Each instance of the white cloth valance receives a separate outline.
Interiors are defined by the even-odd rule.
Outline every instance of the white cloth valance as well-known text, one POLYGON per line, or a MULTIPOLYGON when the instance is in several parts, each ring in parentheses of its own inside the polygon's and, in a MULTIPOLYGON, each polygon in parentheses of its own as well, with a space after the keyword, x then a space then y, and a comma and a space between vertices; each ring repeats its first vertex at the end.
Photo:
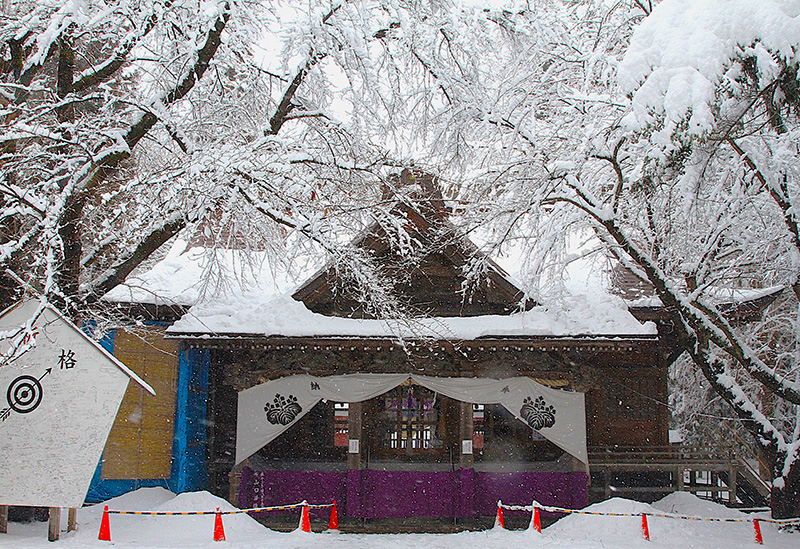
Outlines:
POLYGON ((414 382, 440 394, 460 401, 478 404, 501 404, 518 419, 573 456, 588 465, 584 394, 547 388, 527 377, 519 377, 500 379, 478 378, 448 378, 403 374, 350 374, 324 377, 296 375, 270 381, 240 392, 238 400, 236 463, 240 463, 277 437, 301 418, 322 399, 338 402, 360 402, 379 396, 410 379, 414 382))

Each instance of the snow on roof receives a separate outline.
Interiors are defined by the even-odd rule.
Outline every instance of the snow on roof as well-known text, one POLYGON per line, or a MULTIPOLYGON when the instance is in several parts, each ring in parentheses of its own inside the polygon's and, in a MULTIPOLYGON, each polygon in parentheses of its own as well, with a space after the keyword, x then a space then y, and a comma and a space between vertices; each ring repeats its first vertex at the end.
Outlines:
POLYGON ((528 311, 510 315, 489 315, 470 317, 445 317, 414 319, 399 321, 365 320, 326 316, 312 312, 302 303, 286 295, 268 296, 256 292, 220 300, 210 301, 196 305, 181 319, 167 330, 172 334, 246 335, 297 337, 359 337, 392 338, 401 337, 470 340, 482 337, 567 336, 593 335, 598 336, 632 336, 657 335, 654 323, 641 324, 629 313, 621 300, 609 297, 601 303, 594 303, 582 296, 562 298, 558 304, 550 307, 538 306, 528 311))
MULTIPOLYGON (((208 249, 200 247, 190 247, 185 240, 177 239, 170 248, 166 256, 147 271, 129 276, 126 281, 106 294, 104 300, 120 303, 130 303, 191 306, 202 301, 211 295, 223 295, 229 292, 236 292, 243 288, 261 288, 272 295, 277 291, 287 291, 297 284, 297 278, 271 268, 264 252, 250 252, 246 254, 228 249, 219 249, 210 253, 208 249), (213 269, 220 269, 215 279, 210 275, 213 269)), ((308 272, 301 273, 298 277, 306 277, 319 265, 313 265, 308 272)))
MULTIPOLYGON (((707 288, 703 293, 719 304, 727 303, 734 304, 740 304, 757 300, 780 292, 785 286, 773 286, 766 288, 707 288)), ((626 301, 627 305, 632 308, 647 307, 662 307, 664 303, 656 296, 649 296, 626 301)))
POLYGON ((105 296, 108 301, 192 306, 189 312, 169 329, 170 333, 192 335, 250 335, 296 337, 379 337, 384 338, 409 337, 470 340, 488 336, 512 337, 531 336, 625 335, 636 336, 657 334, 654 324, 640 324, 628 311, 621 299, 599 292, 592 292, 592 296, 573 296, 561 297, 526 312, 505 316, 491 315, 472 317, 415 319, 399 321, 360 320, 326 316, 310 312, 304 304, 289 297, 295 287, 319 265, 310 265, 308 270, 296 276, 271 268, 265 258, 258 257, 245 267, 232 250, 217 250, 212 260, 235 280, 223 287, 219 284, 203 284, 212 259, 204 248, 188 248, 185 241, 177 239, 164 259, 145 272, 134 276, 105 296))
MULTIPOLYGON (((299 284, 310 276, 321 264, 309 261, 308 268, 293 276, 270 266, 265 254, 251 253, 247 262, 231 250, 217 250, 211 256, 205 248, 189 248, 185 240, 176 240, 165 257, 146 272, 133 276, 104 297, 109 301, 192 307, 190 311, 170 329, 171 333, 191 335, 246 335, 297 337, 411 337, 467 340, 490 336, 507 337, 543 336, 628 336, 656 335, 654 324, 641 324, 628 312, 628 308, 662 307, 658 297, 645 297, 626 301, 608 294, 606 281, 594 274, 578 273, 581 280, 573 280, 569 291, 573 294, 550 300, 540 299, 545 305, 515 315, 417 319, 400 321, 356 320, 315 314, 289 296, 299 284), (222 270, 216 282, 206 282, 212 261, 222 270)), ((760 289, 715 289, 712 297, 720 303, 744 303, 774 294, 780 287, 760 289)), ((513 272, 517 257, 501 257, 501 265, 513 272)))

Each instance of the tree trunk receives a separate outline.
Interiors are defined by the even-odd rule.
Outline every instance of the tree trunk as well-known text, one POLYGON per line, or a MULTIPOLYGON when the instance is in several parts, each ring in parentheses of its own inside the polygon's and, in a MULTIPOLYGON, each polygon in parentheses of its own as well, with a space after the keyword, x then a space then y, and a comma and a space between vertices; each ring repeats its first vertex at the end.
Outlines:
POLYGON ((85 203, 82 198, 78 197, 72 199, 65 209, 60 221, 59 233, 63 246, 63 260, 58 273, 58 282, 61 290, 66 297, 73 298, 77 296, 80 282, 82 249, 81 236, 81 220, 85 203))
MULTIPOLYGON (((772 518, 777 519, 784 519, 800 517, 800 464, 796 461, 790 470, 789 474, 784 477, 779 477, 776 473, 776 478, 784 480, 784 485, 780 488, 773 486, 771 490, 771 510, 772 518)), ((780 469, 779 466, 774 469, 780 469)))

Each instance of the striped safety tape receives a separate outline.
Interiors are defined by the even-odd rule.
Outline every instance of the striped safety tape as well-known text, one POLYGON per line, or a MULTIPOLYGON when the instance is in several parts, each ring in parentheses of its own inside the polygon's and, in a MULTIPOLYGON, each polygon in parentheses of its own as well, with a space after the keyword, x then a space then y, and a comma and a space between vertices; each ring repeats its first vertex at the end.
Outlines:
POLYGON ((651 517, 656 517, 689 520, 717 522, 737 522, 742 523, 747 522, 751 523, 755 520, 765 523, 782 524, 800 524, 800 518, 788 519, 747 519, 697 517, 672 514, 644 513, 620 513, 598 512, 570 509, 541 505, 529 505, 525 506, 513 505, 508 505, 500 503, 498 507, 509 510, 533 512, 534 508, 538 508, 543 511, 570 514, 577 514, 601 516, 630 517, 640 517, 644 515, 651 517))
POLYGON ((274 511, 291 510, 306 507, 310 509, 332 508, 334 504, 311 504, 299 503, 289 505, 264 507, 232 510, 226 511, 198 511, 176 512, 140 511, 108 510, 108 514, 131 515, 162 516, 185 516, 214 515, 218 514, 223 515, 240 514, 244 513, 257 512, 274 511))

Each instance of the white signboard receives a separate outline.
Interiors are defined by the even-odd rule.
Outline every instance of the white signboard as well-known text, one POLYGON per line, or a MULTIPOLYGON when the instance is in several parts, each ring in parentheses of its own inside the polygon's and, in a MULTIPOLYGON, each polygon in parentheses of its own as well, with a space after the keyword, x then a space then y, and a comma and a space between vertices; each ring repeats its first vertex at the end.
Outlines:
POLYGON ((133 378, 152 393, 149 386, 52 308, 36 300, 29 300, 6 310, 0 317, 0 352, 6 357, 16 349, 15 358, 0 365, 0 505, 60 507, 81 507, 129 380, 133 378))

